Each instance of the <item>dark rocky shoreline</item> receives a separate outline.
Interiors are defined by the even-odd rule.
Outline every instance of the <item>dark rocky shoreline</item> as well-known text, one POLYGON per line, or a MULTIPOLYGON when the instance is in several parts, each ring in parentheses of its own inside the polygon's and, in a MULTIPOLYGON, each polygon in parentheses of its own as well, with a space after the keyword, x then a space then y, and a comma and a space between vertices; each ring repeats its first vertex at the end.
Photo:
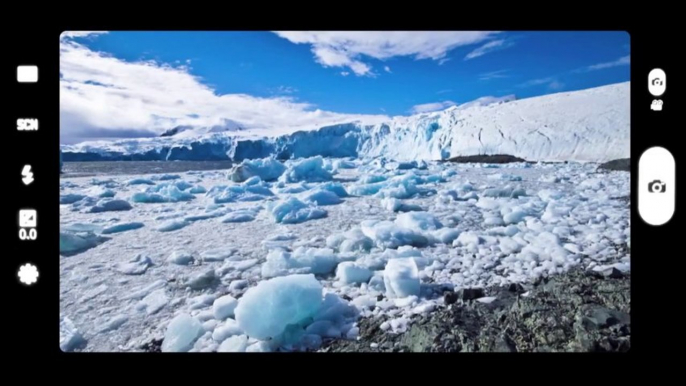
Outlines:
POLYGON ((386 320, 367 318, 359 320, 360 336, 358 340, 338 340, 329 343, 319 351, 330 352, 623 352, 630 349, 631 324, 630 319, 630 273, 624 274, 614 268, 601 273, 577 270, 541 280, 531 285, 523 286, 519 284, 477 291, 445 292, 444 298, 448 304, 429 314, 414 316, 412 325, 405 333, 397 334, 382 331, 379 326, 386 320), (497 297, 492 303, 481 303, 473 299, 484 295, 497 297))

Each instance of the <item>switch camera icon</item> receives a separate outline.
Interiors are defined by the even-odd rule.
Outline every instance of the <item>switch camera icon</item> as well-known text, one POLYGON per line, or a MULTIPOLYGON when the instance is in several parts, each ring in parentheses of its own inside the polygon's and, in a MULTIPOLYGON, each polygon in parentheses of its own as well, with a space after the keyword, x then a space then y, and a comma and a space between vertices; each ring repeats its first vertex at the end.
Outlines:
POLYGON ((666 191, 666 183, 665 183, 660 180, 652 180, 648 185, 648 191, 651 193, 665 193, 666 191))
POLYGON ((666 75, 663 69, 656 68, 651 71, 648 76, 648 88, 650 93, 654 96, 659 96, 663 95, 666 90, 666 75))

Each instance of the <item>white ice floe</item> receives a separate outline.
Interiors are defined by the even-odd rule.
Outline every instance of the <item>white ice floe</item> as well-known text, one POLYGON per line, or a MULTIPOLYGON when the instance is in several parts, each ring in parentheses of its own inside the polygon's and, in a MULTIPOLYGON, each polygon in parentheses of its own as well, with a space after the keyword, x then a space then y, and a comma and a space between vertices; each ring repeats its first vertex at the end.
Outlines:
POLYGON ((107 234, 118 233, 141 228, 145 225, 141 222, 128 222, 126 223, 121 223, 115 224, 106 228, 102 230, 102 234, 107 234))
POLYGON ((128 201, 119 199, 104 198, 106 199, 99 200, 95 205, 90 208, 90 213, 96 213, 112 211, 127 211, 132 209, 131 205, 128 201))
POLYGON ((418 268, 413 258, 396 258, 388 261, 384 271, 383 277, 387 295, 392 298, 396 297, 400 298, 419 294, 420 288, 420 283, 418 275, 418 268))
POLYGON ((267 181, 275 180, 283 174, 286 168, 281 162, 273 158, 263 158, 265 159, 245 160, 233 168, 229 173, 229 179, 236 182, 242 182, 254 177, 258 177, 262 180, 267 181))
MULTIPOLYGON (((98 351, 143 350, 140 344, 164 335, 170 320, 183 313, 196 320, 203 331, 188 339, 183 351, 203 352, 218 351, 227 339, 237 337, 222 348, 234 351, 294 351, 319 349, 327 339, 354 339, 359 333, 355 324, 358 316, 386 318, 383 329, 387 334, 410 328, 414 315, 430 313, 442 305, 443 289, 485 288, 529 281, 578 267, 610 275, 630 270, 629 173, 597 171, 593 163, 480 165, 427 162, 427 169, 398 169, 392 159, 354 159, 355 168, 335 168, 336 159, 322 159, 322 168, 335 179, 317 182, 303 173, 297 182, 267 180, 254 175, 239 183, 227 180, 226 171, 185 172, 180 179, 160 180, 158 176, 117 176, 93 183, 90 178, 76 177, 60 184, 60 195, 80 194, 94 186, 113 190, 116 197, 128 197, 144 188, 165 184, 188 194, 196 186, 207 186, 208 194, 194 193, 194 200, 133 205, 129 211, 89 211, 105 198, 86 196, 73 203, 60 206, 61 315, 72 320, 88 341, 69 349, 98 351), (303 293, 317 292, 310 303, 295 292, 299 285, 259 287, 270 279, 309 275, 303 293), (263 341, 248 330, 252 324, 265 331, 292 313, 298 317, 266 333, 263 341), (223 295, 238 299, 233 315, 221 307, 223 295), (326 207, 318 198, 307 202, 305 198, 319 195, 341 202, 326 207), (150 179, 148 186, 126 184, 136 178, 150 179), (134 230, 110 233, 134 223, 145 224, 134 230), (288 304, 303 308, 307 317, 288 308, 288 304), (240 314, 241 303, 254 297, 243 306, 253 313, 240 314), (138 253, 150 259, 133 259, 138 253), (245 296, 259 288, 258 295, 245 296)), ((284 170, 298 164, 302 159, 286 160, 284 170)))
POLYGON ((276 223, 292 224, 325 217, 328 213, 315 205, 304 203, 293 196, 288 199, 276 202, 269 202, 267 205, 267 209, 276 223))
POLYGON ((149 267, 153 265, 151 258, 143 254, 138 254, 133 258, 129 261, 115 264, 114 267, 115 270, 123 274, 130 275, 140 275, 144 273, 149 267))
POLYGON ((215 319, 219 320, 223 320, 234 315, 234 312, 238 302, 232 295, 226 295, 215 300, 212 308, 215 319))
POLYGON ((184 352, 190 350, 195 342, 204 332, 202 325, 197 319, 185 314, 181 314, 172 319, 167 328, 161 348, 162 352, 184 352))
POLYGON ((261 340, 274 339, 282 336, 289 326, 295 326, 304 324, 318 312, 322 304, 322 286, 313 275, 292 275, 270 279, 262 282, 247 291, 240 300, 235 310, 236 319, 240 328, 250 336, 261 340))
POLYGON ((286 275, 290 273, 302 273, 325 274, 333 272, 338 262, 333 250, 325 248, 310 248, 300 247, 291 253, 280 250, 273 250, 267 256, 266 262, 261 267, 262 276, 267 277, 273 277, 286 275))
POLYGON ((336 273, 336 277, 341 283, 345 284, 366 283, 370 279, 373 274, 372 271, 353 262, 342 262, 337 266, 336 273))
POLYGON ((76 348, 78 348, 86 344, 86 342, 81 333, 70 319, 66 317, 62 317, 60 320, 59 333, 60 331, 60 349, 64 352, 72 351, 76 348))
POLYGON ((324 162, 322 156, 318 156, 299 160, 291 161, 286 170, 279 179, 284 182, 289 183, 297 182, 301 181, 316 182, 330 181, 332 178, 332 174, 324 168, 324 162))

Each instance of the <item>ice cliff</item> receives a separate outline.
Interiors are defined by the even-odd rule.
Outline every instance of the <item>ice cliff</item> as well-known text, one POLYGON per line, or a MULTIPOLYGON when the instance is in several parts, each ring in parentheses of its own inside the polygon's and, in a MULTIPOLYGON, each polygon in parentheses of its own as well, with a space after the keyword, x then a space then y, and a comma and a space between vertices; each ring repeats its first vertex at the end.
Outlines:
POLYGON ((388 122, 372 125, 357 123, 342 124, 272 137, 258 137, 246 130, 202 134, 198 136, 170 136, 151 138, 88 142, 62 146, 63 161, 114 160, 242 160, 275 156, 281 159, 307 157, 319 155, 326 157, 384 157, 397 160, 438 160, 463 155, 490 154, 508 154, 529 160, 556 161, 570 160, 599 162, 620 158, 628 158, 630 151, 630 83, 626 82, 595 88, 506 102, 450 108, 443 111, 391 118, 388 122))

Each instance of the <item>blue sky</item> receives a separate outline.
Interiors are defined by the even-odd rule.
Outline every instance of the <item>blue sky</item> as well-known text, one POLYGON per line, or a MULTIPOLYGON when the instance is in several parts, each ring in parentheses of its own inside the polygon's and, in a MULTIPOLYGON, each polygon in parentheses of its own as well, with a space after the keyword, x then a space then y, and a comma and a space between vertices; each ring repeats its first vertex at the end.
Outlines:
POLYGON ((154 135, 166 127, 195 120, 216 122, 219 116, 259 128, 284 125, 302 126, 344 119, 346 115, 403 115, 440 109, 488 96, 516 95, 518 99, 552 93, 590 88, 629 80, 630 35, 622 32, 314 32, 148 32, 64 33, 62 39, 62 127, 69 135, 62 136, 66 143, 90 138, 144 136, 154 135), (284 118, 253 122, 251 109, 266 109, 284 118), (114 117, 127 111, 139 115, 120 120, 114 117))

